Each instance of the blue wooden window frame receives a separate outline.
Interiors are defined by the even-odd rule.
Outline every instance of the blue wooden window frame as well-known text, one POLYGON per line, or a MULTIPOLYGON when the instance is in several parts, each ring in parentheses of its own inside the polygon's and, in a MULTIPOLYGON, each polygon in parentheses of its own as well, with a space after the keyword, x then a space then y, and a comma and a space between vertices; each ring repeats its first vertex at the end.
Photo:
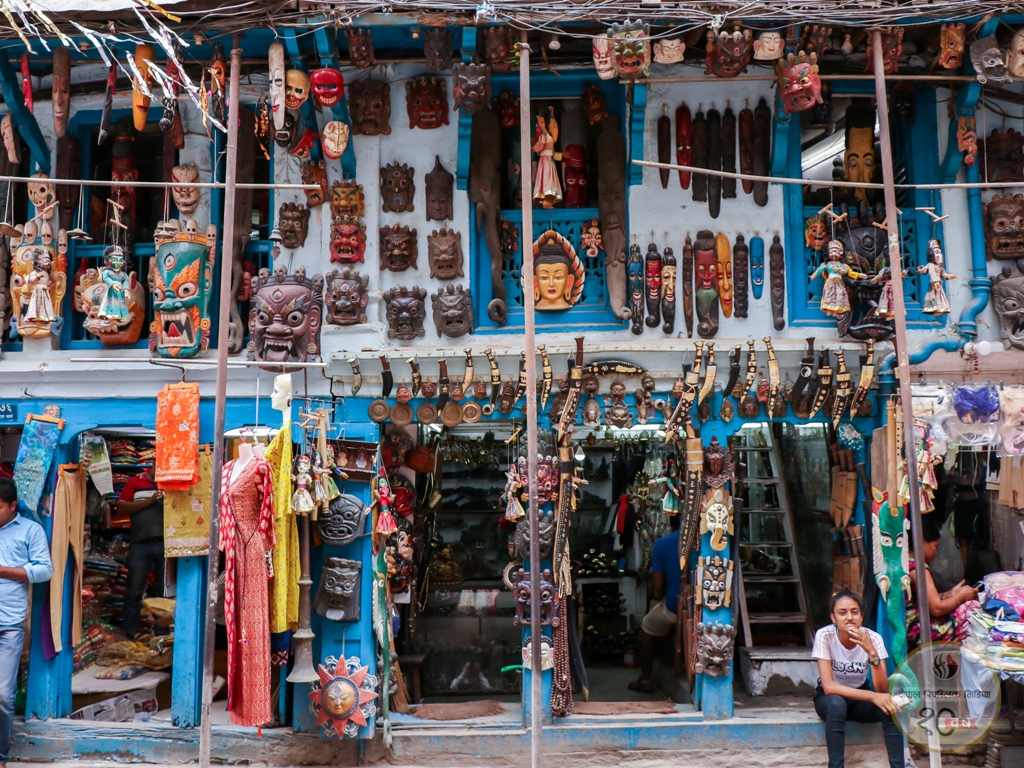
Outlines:
MULTIPOLYGON (((533 238, 526 244, 521 230, 522 214, 520 209, 502 209, 499 217, 514 224, 519 232, 519 249, 511 260, 506 261, 503 274, 507 295, 507 324, 500 327, 487 316, 487 306, 493 298, 491 282, 491 257, 474 215, 470 216, 469 244, 473 278, 474 334, 494 334, 522 330, 524 326, 521 271, 524 247, 532 247, 533 241, 549 228, 554 228, 571 241, 586 268, 587 280, 580 303, 568 310, 536 313, 536 324, 541 331, 592 330, 621 330, 625 325, 611 310, 605 283, 603 250, 597 258, 587 259, 579 238, 585 222, 600 217, 596 205, 588 208, 547 210, 534 207, 533 238)), ((592 83, 598 85, 604 93, 609 114, 618 118, 625 137, 629 132, 631 123, 627 118, 626 87, 615 81, 602 81, 589 71, 563 73, 561 78, 547 72, 532 73, 530 85, 532 101, 580 96, 585 86, 592 83)), ((492 75, 492 91, 496 95, 509 90, 519 96, 519 74, 492 75)), ((469 154, 469 130, 460 132, 460 156, 469 154)), ((630 155, 627 151, 627 181, 631 175, 630 155)), ((529 194, 528 179, 524 179, 524 194, 529 194)), ((591 196, 596 202, 596 185, 592 185, 591 196)))
MULTIPOLYGON (((790 327, 817 327, 833 324, 833 320, 820 311, 821 280, 809 283, 809 276, 816 266, 815 255, 804 243, 804 227, 806 220, 817 213, 821 206, 804 204, 802 185, 785 185, 784 190, 784 208, 787 225, 785 238, 789 323, 790 327)), ((937 190, 898 190, 897 204, 901 211, 900 228, 904 268, 913 271, 904 281, 908 326, 919 328, 940 328, 946 324, 945 315, 926 315, 922 313, 922 301, 927 289, 926 276, 916 274, 916 266, 927 263, 927 243, 932 234, 942 241, 942 224, 934 225, 926 212, 915 209, 921 207, 933 207, 937 215, 941 215, 941 198, 937 190)), ((940 169, 935 87, 917 83, 915 90, 917 109, 914 125, 891 124, 893 159, 897 174, 907 183, 939 183, 940 169)), ((785 132, 787 158, 786 175, 792 178, 802 178, 801 133, 798 122, 785 132)), ((873 83, 834 82, 834 97, 873 93, 873 83)), ((797 122, 800 116, 794 115, 788 118, 797 122)))

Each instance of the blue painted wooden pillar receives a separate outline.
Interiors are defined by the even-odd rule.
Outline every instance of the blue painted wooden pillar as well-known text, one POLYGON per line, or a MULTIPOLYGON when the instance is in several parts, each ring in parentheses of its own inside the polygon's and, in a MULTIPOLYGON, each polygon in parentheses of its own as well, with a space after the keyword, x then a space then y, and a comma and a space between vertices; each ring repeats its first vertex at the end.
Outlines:
POLYGON ((207 593, 207 571, 208 557, 197 556, 177 558, 177 584, 176 589, 174 663, 172 669, 172 693, 171 710, 172 724, 184 728, 197 727, 200 723, 207 593))

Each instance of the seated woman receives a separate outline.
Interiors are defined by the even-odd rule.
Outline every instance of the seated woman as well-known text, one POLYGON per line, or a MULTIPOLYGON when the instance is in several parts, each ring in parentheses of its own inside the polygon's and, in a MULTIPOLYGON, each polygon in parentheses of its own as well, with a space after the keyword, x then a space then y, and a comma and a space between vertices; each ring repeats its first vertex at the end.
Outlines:
MULTIPOLYGON (((960 640, 958 631, 961 620, 955 612, 964 603, 976 599, 979 591, 962 581, 951 589, 940 593, 937 589, 928 565, 935 557, 938 551, 941 534, 939 527, 931 520, 932 514, 922 516, 922 536, 924 543, 924 558, 926 570, 928 605, 931 628, 931 640, 937 642, 952 642, 960 640)), ((920 643, 920 625, 916 597, 915 553, 910 553, 909 568, 912 593, 906 600, 906 618, 908 651, 916 648, 920 643)))
POLYGON ((884 659, 889 656, 879 634, 862 626, 863 610, 860 598, 850 590, 841 590, 832 597, 830 615, 833 623, 818 630, 815 635, 812 657, 818 660, 820 678, 814 701, 816 713, 825 723, 829 768, 844 768, 846 722, 881 723, 890 768, 904 768, 904 738, 892 715, 898 710, 888 692, 888 677, 884 659))

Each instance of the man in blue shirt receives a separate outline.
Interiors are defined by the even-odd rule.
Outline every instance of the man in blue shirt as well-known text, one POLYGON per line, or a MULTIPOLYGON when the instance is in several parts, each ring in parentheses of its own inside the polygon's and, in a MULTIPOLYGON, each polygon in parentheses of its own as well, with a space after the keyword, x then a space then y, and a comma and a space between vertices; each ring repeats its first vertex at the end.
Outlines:
POLYGON ((682 574, 679 566, 678 543, 679 516, 675 515, 669 517, 673 532, 656 540, 653 547, 652 562, 652 587, 654 600, 658 600, 643 618, 639 643, 640 678, 628 685, 628 689, 642 693, 655 693, 652 681, 653 664, 660 639, 671 634, 677 625, 677 606, 682 574))
POLYGON ((8 760, 13 729, 14 709, 19 662, 22 652, 30 584, 49 580, 52 574, 51 560, 46 534, 39 524, 19 515, 17 511, 17 492, 13 480, 0 478, 0 768, 5 768, 8 760))

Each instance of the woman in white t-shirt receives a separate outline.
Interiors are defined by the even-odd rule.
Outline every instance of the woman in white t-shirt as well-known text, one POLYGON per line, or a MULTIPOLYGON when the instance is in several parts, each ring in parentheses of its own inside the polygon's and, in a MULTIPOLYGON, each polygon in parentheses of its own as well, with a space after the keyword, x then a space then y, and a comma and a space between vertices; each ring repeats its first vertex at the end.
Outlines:
POLYGON ((860 597, 848 590, 841 590, 832 597, 830 616, 833 623, 818 630, 815 635, 812 656, 817 659, 820 678, 814 701, 816 713, 825 723, 829 768, 844 768, 846 722, 881 723, 887 752, 891 768, 904 768, 904 738, 892 715, 898 710, 888 692, 888 677, 884 661, 888 655, 881 637, 876 632, 863 627, 863 611, 860 597))

